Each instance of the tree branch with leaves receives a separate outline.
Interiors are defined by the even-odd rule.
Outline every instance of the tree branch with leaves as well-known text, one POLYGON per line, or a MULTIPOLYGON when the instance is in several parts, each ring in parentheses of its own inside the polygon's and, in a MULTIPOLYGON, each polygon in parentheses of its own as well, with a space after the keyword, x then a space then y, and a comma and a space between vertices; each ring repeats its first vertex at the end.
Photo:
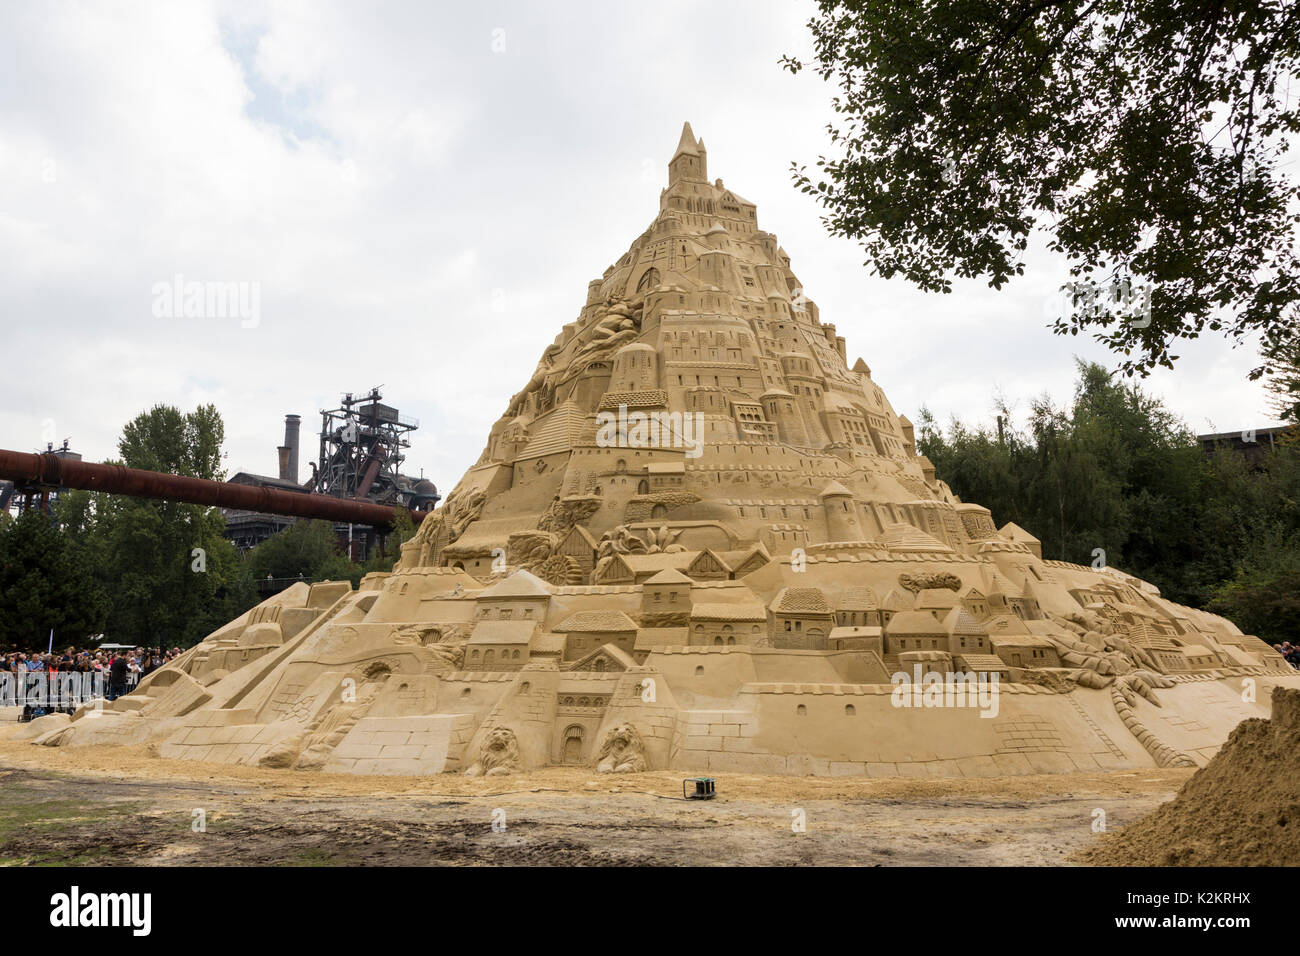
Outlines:
MULTIPOLYGON (((832 150, 813 169, 794 163, 795 184, 822 204, 830 234, 860 241, 869 267, 883 277, 901 276, 927 291, 949 292, 955 278, 984 278, 996 289, 1025 272, 1024 256, 1036 232, 1070 265, 1070 307, 1052 323, 1057 334, 1090 334, 1120 356, 1119 369, 1130 376, 1173 365, 1178 342, 1217 332, 1237 344, 1258 336, 1265 356, 1250 378, 1263 376, 1296 323, 1300 289, 1295 242, 1298 188, 1280 166, 1300 122, 1289 88, 1300 57, 1300 7, 1294 2, 1182 0, 923 0, 909 4, 876 0, 823 0, 810 22, 815 52, 810 67, 838 88, 828 129, 832 150), (1112 291, 1115 307, 1097 308, 1096 289, 1112 291)), ((806 68, 803 60, 787 55, 780 62, 794 74, 806 68)))

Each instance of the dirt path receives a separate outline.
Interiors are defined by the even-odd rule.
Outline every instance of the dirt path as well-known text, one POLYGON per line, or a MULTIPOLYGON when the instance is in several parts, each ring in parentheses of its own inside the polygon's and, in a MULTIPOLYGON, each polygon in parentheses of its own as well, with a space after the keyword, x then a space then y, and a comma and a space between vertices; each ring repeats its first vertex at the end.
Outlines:
POLYGON ((42 748, 0 740, 0 864, 101 863, 144 865, 612 865, 743 864, 770 865, 1058 865, 1093 838, 1094 809, 1104 809, 1110 829, 1132 821, 1173 796, 1191 770, 922 781, 719 775, 717 800, 682 801, 680 772, 612 777, 566 767, 489 780, 447 775, 417 778, 332 775, 160 760, 143 748, 42 748), (805 832, 794 832, 795 811, 802 811, 805 832), (206 830, 195 830, 199 810, 206 830))

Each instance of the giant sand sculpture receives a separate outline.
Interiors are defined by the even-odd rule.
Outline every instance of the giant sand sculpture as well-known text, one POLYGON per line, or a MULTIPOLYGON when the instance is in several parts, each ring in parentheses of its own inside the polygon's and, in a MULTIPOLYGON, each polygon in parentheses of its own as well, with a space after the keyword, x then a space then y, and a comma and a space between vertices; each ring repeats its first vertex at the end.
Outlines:
POLYGON ((1275 651, 1222 618, 1166 601, 1153 586, 1120 571, 1045 560, 1033 535, 954 495, 916 448, 912 428, 808 297, 774 235, 760 228, 755 205, 707 174, 706 148, 685 127, 653 223, 589 288, 581 311, 544 350, 535 372, 491 429, 482 456, 403 550, 394 573, 368 575, 356 591, 347 583, 297 584, 220 629, 100 714, 89 710, 37 737, 45 745, 154 742, 163 757, 336 772, 501 775, 549 765, 579 765, 610 773, 655 769, 889 776, 988 775, 1206 764, 1241 719, 1268 716, 1271 690, 1300 680, 1275 651))

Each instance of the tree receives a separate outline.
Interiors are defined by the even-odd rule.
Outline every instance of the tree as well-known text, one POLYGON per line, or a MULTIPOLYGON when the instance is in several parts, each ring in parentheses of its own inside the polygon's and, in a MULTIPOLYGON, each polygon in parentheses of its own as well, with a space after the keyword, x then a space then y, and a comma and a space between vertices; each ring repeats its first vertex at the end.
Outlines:
POLYGON ((1300 565, 1300 447, 1283 443, 1253 460, 1224 449, 1208 456, 1187 428, 1156 399, 1118 381, 1098 365, 1081 363, 1074 398, 1068 409, 1056 409, 1043 399, 1032 406, 1026 427, 1018 429, 1004 407, 1001 433, 952 421, 945 433, 926 409, 921 411, 917 445, 958 496, 990 508, 997 523, 1012 521, 1040 537, 1044 558, 1117 567, 1155 584, 1172 601, 1225 614, 1246 632, 1277 640, 1294 637, 1297 576, 1300 565))
POLYGON ((1196 568, 1198 593, 1210 608, 1226 614, 1248 632, 1293 640, 1297 617, 1279 612, 1293 598, 1294 575, 1299 569, 1296 547, 1300 544, 1300 447, 1285 443, 1266 450, 1260 458, 1250 461, 1223 448, 1205 461, 1208 477, 1197 510, 1194 533, 1207 544, 1196 568), (1275 618, 1268 628, 1258 623, 1265 607, 1272 607, 1275 618))
MULTIPOLYGON (((1289 80, 1300 59, 1300 5, 1273 0, 1091 0, 823 0, 811 21, 817 73, 839 86, 828 131, 835 155, 818 159, 816 174, 795 163, 795 182, 828 210, 823 220, 833 235, 860 240, 876 273, 903 276, 927 291, 950 291, 952 277, 985 277, 995 289, 1022 273, 1030 235, 1043 231, 1074 277, 1067 312, 1053 323, 1057 333, 1089 332, 1119 355, 1124 373, 1144 375, 1157 366, 1172 366, 1177 341, 1219 331, 1238 341, 1260 332, 1267 355, 1284 341, 1300 310, 1300 277, 1294 249, 1298 187, 1280 174, 1278 161, 1300 124, 1300 103, 1289 100, 1289 80)), ((796 74, 805 64, 788 55, 781 62, 796 74)), ((1250 377, 1267 373, 1268 359, 1250 377)))
POLYGON ((1300 334, 1293 334, 1280 343, 1274 352, 1271 373, 1266 385, 1270 395, 1272 410, 1285 422, 1291 425, 1300 425, 1300 334))
MULTIPOLYGON (((224 538, 225 523, 218 509, 205 506, 98 494, 90 505, 86 549, 98 559, 100 577, 113 596, 107 623, 108 634, 124 643, 189 645, 217 627, 255 602, 251 581, 233 545, 224 538)), ((225 477, 220 458, 225 429, 220 415, 211 404, 187 413, 159 404, 125 425, 118 449, 127 466, 214 480, 225 477)))
POLYGON ((338 541, 331 523, 323 520, 300 520, 259 544, 248 553, 246 560, 253 577, 258 580, 268 577, 284 578, 300 576, 309 581, 348 577, 351 569, 351 560, 338 552, 338 541))
POLYGON ((45 651, 52 631, 57 645, 77 644, 101 631, 108 613, 107 596, 84 561, 71 534, 61 528, 53 517, 32 509, 0 528, 0 643, 11 643, 26 651, 45 651))
POLYGON ((1197 441, 1158 400, 1115 381, 1112 375, 1096 364, 1079 363, 1074 399, 1068 408, 1057 409, 1046 398, 1033 403, 1025 430, 1017 429, 1005 408, 1002 434, 994 435, 953 422, 946 437, 939 433, 929 412, 923 412, 919 445, 956 494, 989 507, 998 522, 1013 521, 1040 537, 1045 556, 1085 565, 1112 565, 1152 580, 1178 600, 1198 604, 1194 588, 1179 576, 1181 565, 1195 561, 1195 508, 1204 495, 1206 463, 1197 441))
POLYGON ((158 405, 138 416, 124 427, 119 444, 119 452, 128 467, 211 480, 224 480, 225 474, 221 462, 221 447, 224 441, 224 422, 214 405, 198 406, 193 412, 184 413, 172 406, 158 405))
POLYGON ((1271 644, 1297 640, 1296 621, 1300 620, 1300 536, 1293 532, 1288 537, 1283 527, 1275 527, 1254 539, 1246 557, 1231 579, 1215 588, 1209 604, 1210 609, 1229 617, 1245 632, 1257 635, 1271 644))
POLYGON ((365 562, 358 564, 342 551, 331 523, 321 520, 300 520, 264 541, 249 552, 246 559, 252 578, 256 580, 268 577, 301 577, 307 581, 349 579, 355 588, 365 574, 375 572, 390 572, 400 554, 400 545, 415 534, 416 529, 406 508, 395 507, 393 526, 386 537, 383 550, 374 547, 365 562))

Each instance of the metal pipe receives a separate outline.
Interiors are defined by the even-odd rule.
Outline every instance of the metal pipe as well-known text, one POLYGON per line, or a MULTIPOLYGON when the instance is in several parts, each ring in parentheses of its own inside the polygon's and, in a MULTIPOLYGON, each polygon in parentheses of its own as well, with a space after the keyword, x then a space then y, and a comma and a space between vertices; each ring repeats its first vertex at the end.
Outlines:
MULTIPOLYGON (((0 449, 0 480, 11 480, 20 488, 66 488, 102 492, 283 515, 359 523, 389 529, 394 519, 393 507, 366 502, 336 498, 331 496, 236 484, 63 458, 53 453, 32 454, 0 449)), ((418 525, 428 512, 410 511, 411 520, 418 525)))

